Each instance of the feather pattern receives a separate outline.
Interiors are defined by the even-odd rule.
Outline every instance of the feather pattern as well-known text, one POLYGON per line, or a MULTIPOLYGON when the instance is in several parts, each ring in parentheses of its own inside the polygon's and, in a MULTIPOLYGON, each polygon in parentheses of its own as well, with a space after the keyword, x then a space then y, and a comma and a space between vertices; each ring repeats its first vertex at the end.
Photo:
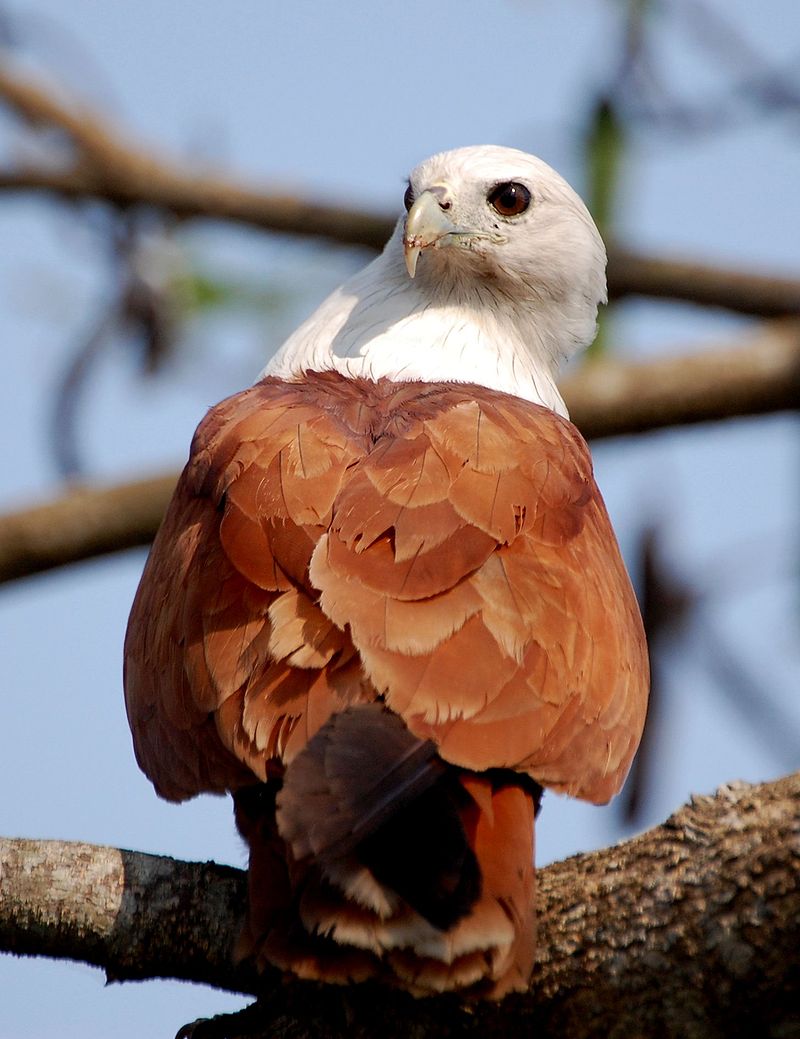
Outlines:
POLYGON ((647 658, 640 618, 582 438, 569 423, 556 383, 558 364, 592 340, 605 290, 605 247, 582 201, 552 169, 524 152, 486 146, 442 153, 421 164, 409 177, 408 205, 382 255, 329 297, 277 352, 259 383, 214 407, 197 430, 187 464, 145 569, 126 638, 126 702, 138 760, 162 796, 178 801, 204 791, 232 791, 238 827, 250 847, 249 910, 237 954, 311 978, 345 983, 375 976, 419 995, 451 990, 493 998, 526 987, 534 957, 534 819, 543 785, 600 803, 620 789, 642 731, 647 693, 647 658))
POLYGON ((480 386, 355 380, 324 371, 290 384, 270 377, 212 409, 196 433, 191 456, 149 559, 132 614, 126 645, 126 699, 138 760, 163 796, 177 801, 204 791, 236 791, 238 824, 251 844, 251 912, 242 949, 306 976, 340 980, 378 974, 420 993, 456 987, 492 995, 525 985, 532 957, 533 801, 524 786, 479 775, 489 769, 515 770, 544 785, 601 803, 613 795, 624 779, 643 724, 648 666, 638 613, 583 442, 570 423, 543 408, 480 386), (333 803, 362 841, 386 820, 387 779, 372 782, 380 797, 351 784, 360 771, 390 774, 404 747, 427 749, 420 760, 423 787, 447 768, 457 777, 457 791, 447 794, 457 829, 480 865, 481 888, 458 918, 438 929, 371 871, 339 830, 330 828, 333 803), (369 703, 398 726, 366 763, 357 725, 339 726, 321 758, 307 757, 335 719, 357 718, 369 703), (274 791, 285 774, 285 807, 276 827, 247 809, 248 791, 259 781, 274 791), (289 925, 294 897, 265 899, 259 885, 302 894, 300 926, 289 925), (338 841, 339 855, 323 854, 338 841))

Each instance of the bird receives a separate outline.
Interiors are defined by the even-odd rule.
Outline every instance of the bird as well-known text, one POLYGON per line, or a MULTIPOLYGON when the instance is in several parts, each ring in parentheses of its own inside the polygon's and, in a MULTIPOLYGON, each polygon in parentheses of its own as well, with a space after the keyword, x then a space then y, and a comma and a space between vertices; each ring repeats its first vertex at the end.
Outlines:
POLYGON ((605 247, 585 204, 561 176, 541 160, 517 149, 486 145, 441 152, 417 165, 407 181, 403 211, 383 252, 330 296, 281 346, 254 384, 213 406, 197 427, 188 459, 145 566, 131 612, 125 646, 125 698, 136 758, 162 798, 178 802, 204 792, 233 795, 235 822, 248 850, 248 908, 234 955, 289 976, 346 985, 372 979, 422 997, 452 991, 467 999, 496 999, 529 986, 536 950, 534 831, 544 789, 602 804, 621 788, 642 733, 648 693, 648 658, 639 610, 585 445, 556 386, 559 367, 595 338, 598 307, 606 301, 605 247))

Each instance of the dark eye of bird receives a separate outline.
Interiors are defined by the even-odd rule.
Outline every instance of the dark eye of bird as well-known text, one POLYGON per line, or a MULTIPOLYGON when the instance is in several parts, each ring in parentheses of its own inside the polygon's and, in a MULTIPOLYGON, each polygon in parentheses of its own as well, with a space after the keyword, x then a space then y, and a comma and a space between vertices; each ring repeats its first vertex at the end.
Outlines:
POLYGON ((531 193, 526 186, 518 182, 505 182, 497 185, 490 191, 487 197, 488 203, 502 216, 510 217, 520 215, 528 209, 531 201, 531 193))
POLYGON ((409 211, 413 204, 414 200, 414 191, 412 185, 409 183, 406 189, 403 200, 406 211, 409 211))

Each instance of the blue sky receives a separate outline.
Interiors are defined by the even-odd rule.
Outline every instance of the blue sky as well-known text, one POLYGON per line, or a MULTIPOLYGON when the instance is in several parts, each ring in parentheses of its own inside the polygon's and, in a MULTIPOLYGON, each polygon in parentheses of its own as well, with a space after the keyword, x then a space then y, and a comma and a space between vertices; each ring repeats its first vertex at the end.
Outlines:
MULTIPOLYGON (((278 188, 379 209, 399 208, 408 169, 432 151, 490 141, 537 152, 581 187, 576 139, 589 95, 611 74, 618 40, 617 5, 597 0, 407 3, 401 5, 243 2, 220 5, 143 0, 135 5, 72 1, 35 0, 6 5, 30 41, 24 60, 79 93, 147 145, 278 188)), ((120 663, 125 623, 145 554, 133 552, 0 588, 0 771, 0 833, 78 839, 194 858, 245 864, 227 802, 205 798, 177 808, 159 801, 135 767, 122 705, 120 663)), ((800 463, 796 419, 779 416, 621 441, 595 449, 598 477, 624 545, 630 544, 642 519, 662 518, 671 562, 680 573, 724 575, 724 594, 713 585, 704 612, 800 725, 796 544, 800 463)), ((180 236, 182 254, 217 272, 275 286, 289 299, 273 323, 220 319, 188 329, 178 356, 160 381, 142 380, 122 343, 104 357, 87 392, 79 433, 90 473, 106 481, 178 465, 204 408, 252 379, 283 334, 363 258, 356 253, 267 239, 251 232, 203 226, 180 236)), ((798 272, 800 154, 795 123, 763 119, 734 132, 690 142, 643 137, 633 141, 620 213, 625 239, 640 248, 798 272)), ((0 326, 6 372, 0 386, 0 507, 8 509, 58 491, 44 425, 56 374, 109 289, 99 238, 70 210, 16 198, 0 198, 0 326)), ((200 988, 160 982, 104 988, 101 973, 82 966, 0 958, 0 1038, 169 1035, 186 1019, 240 1005, 243 1000, 200 988)), ((733 778, 766 779, 790 767, 708 679, 703 635, 695 634, 672 654, 666 683, 669 700, 650 821, 657 822, 689 795, 733 778)), ((683 307, 630 303, 618 315, 613 338, 628 353, 648 353, 727 340, 744 322, 683 307)), ((550 797, 537 839, 540 862, 619 837, 612 813, 550 797)), ((794 0, 778 0, 755 11, 747 0, 715 2, 776 65, 793 57, 800 15, 794 0)), ((722 80, 672 22, 665 22, 659 46, 666 78, 690 101, 714 92, 722 80)), ((0 149, 17 152, 21 140, 0 121, 0 149)))

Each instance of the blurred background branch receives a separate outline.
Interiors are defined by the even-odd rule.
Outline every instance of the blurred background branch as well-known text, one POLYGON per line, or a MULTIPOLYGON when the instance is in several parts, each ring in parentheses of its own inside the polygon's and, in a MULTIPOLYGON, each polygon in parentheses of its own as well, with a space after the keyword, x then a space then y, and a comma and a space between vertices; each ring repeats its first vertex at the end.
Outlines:
MULTIPOLYGON (((597 360, 563 381, 562 388, 573 422, 589 437, 597 439, 686 424, 796 408, 800 393, 800 322, 788 321, 767 326, 738 347, 708 350, 646 362, 628 362, 607 358, 597 360)), ((177 479, 177 473, 108 487, 76 487, 51 503, 0 516, 0 583, 152 541, 177 479)))
MULTIPOLYGON (((543 862, 609 842, 663 818, 693 790, 709 789, 735 776, 757 781, 798 766, 798 446, 800 278, 797 214, 800 12, 790 0, 756 8, 713 0, 572 0, 558 5, 502 0, 492 8, 415 0, 378 18, 367 3, 305 9, 236 3, 189 18, 190 4, 76 5, 66 20, 58 0, 0 1, 0 204, 2 321, 6 360, 3 396, 0 636, 6 685, 0 752, 7 786, 3 830, 75 837, 239 864, 242 851, 223 808, 212 798, 182 808, 181 825, 138 775, 129 749, 119 686, 120 643, 145 552, 118 552, 152 539, 195 424, 207 406, 251 381, 274 349, 316 303, 382 247, 396 218, 408 165, 437 149, 489 139, 532 150, 566 174, 589 204, 609 244, 609 298, 592 358, 562 380, 573 420, 592 441, 595 466, 643 608, 652 655, 654 693, 645 740, 622 798, 607 813, 552 798, 536 839, 543 862), (99 556, 101 564, 69 568, 65 564, 99 556), (20 511, 19 501, 47 501, 20 511)), ((180 986, 114 987, 93 995, 73 968, 55 998, 44 971, 6 956, 0 963, 0 986, 14 995, 0 1006, 0 1031, 23 1032, 46 1010, 31 994, 46 985, 51 1016, 37 1031, 82 1036, 98 1031, 151 1035, 176 1013, 144 1009, 179 989, 193 1016, 204 1010, 201 991, 180 986)), ((721 974, 705 990, 724 1000, 721 974)), ((718 915, 725 927, 740 920, 733 908, 718 915)), ((592 903, 576 890, 576 912, 592 903)), ((738 962, 725 932, 720 945, 738 962)))
MULTIPOLYGON (((293 235, 324 238, 340 244, 381 249, 391 233, 398 215, 366 212, 356 208, 326 204, 314 198, 287 195, 241 185, 229 178, 211 174, 201 174, 148 152, 144 146, 126 141, 117 129, 101 117, 63 101, 52 91, 6 65, 0 65, 0 99, 15 113, 36 128, 43 124, 61 131, 70 146, 70 157, 56 164, 14 164, 0 168, 0 192, 42 192, 74 200, 98 199, 123 209, 144 206, 166 211, 179 219, 200 218, 240 222, 262 230, 293 235)), ((684 300, 762 317, 800 315, 800 279, 767 275, 681 259, 647 255, 613 244, 609 246, 609 291, 612 298, 641 295, 684 300)), ((606 185, 615 162, 611 110, 605 103, 598 108, 598 123, 592 155, 608 157, 592 179, 604 224, 609 225, 611 204, 606 185)))

